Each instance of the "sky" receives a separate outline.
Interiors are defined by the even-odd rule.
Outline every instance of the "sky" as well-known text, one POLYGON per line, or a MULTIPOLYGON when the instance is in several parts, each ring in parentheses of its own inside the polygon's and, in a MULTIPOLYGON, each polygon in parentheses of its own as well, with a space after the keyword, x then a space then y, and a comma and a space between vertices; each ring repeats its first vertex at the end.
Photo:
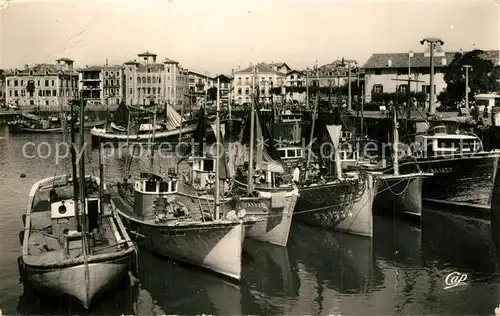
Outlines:
POLYGON ((273 0, 114 0, 32 1, 0 0, 0 69, 21 68, 26 64, 53 63, 57 58, 66 57, 74 60, 77 67, 92 65, 117 64, 138 58, 137 54, 147 50, 157 54, 160 61, 166 57, 176 60, 184 67, 197 72, 213 75, 222 73, 231 74, 231 69, 246 68, 250 63, 265 62, 285 62, 296 70, 332 62, 338 58, 354 59, 362 66, 373 53, 424 51, 425 47, 420 44, 420 40, 427 37, 437 37, 444 40, 444 51, 480 49, 499 49, 500 26, 499 22, 500 0, 466 1, 421 1, 273 0))

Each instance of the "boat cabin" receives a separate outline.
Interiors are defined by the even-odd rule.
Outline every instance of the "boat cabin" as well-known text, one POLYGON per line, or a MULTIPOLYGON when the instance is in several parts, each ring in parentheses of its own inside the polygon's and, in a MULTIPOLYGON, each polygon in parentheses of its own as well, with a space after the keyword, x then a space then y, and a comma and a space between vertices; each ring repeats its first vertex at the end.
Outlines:
POLYGON ((415 138, 421 145, 423 157, 430 157, 434 155, 465 154, 470 154, 482 150, 482 145, 481 141, 477 136, 468 134, 458 134, 460 133, 452 134, 447 132, 446 127, 441 125, 430 128, 426 135, 418 136, 415 138), (421 137, 420 141, 417 140, 421 137))
POLYGON ((216 161, 216 157, 206 153, 202 156, 196 156, 192 157, 188 163, 190 165, 192 172, 191 185, 196 188, 200 189, 211 188, 215 183, 216 161))
POLYGON ((167 177, 151 174, 141 174, 140 178, 135 180, 134 188, 135 194, 134 193, 135 202, 134 210, 136 214, 145 218, 152 217, 154 216, 154 207, 159 197, 170 196, 178 192, 178 180, 176 176, 167 177))
POLYGON ((304 153, 302 147, 295 146, 297 147, 287 147, 277 148, 277 150, 282 160, 296 159, 300 159, 304 158, 304 153))
MULTIPOLYGON (((75 203, 74 199, 67 199, 51 203, 51 213, 52 235, 56 237, 64 248, 66 256, 71 257, 76 256, 82 252, 82 239, 83 239, 81 227, 77 227, 77 221, 75 203)), ((99 220, 101 213, 101 202, 99 198, 85 198, 85 210, 87 230, 89 232, 90 250, 92 250, 94 245, 99 244, 101 241, 99 229, 99 220)))
POLYGON ((282 122, 301 122, 302 120, 302 113, 293 113, 292 111, 288 110, 286 110, 279 115, 281 123, 282 122))

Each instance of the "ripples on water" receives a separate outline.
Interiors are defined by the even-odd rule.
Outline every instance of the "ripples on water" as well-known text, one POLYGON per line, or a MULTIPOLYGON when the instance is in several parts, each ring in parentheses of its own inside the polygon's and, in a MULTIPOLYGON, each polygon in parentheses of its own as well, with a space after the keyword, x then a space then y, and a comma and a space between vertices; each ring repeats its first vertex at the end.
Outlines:
MULTIPOLYGON (((22 153, 22 146, 26 141, 55 143, 60 140, 60 135, 39 135, 9 136, 6 130, 0 130, 0 281, 0 307, 4 314, 62 314, 66 313, 115 315, 128 314, 282 314, 402 315, 407 314, 470 315, 491 315, 500 302, 500 279, 496 272, 496 257, 490 238, 489 226, 486 222, 474 221, 458 216, 449 216, 434 210, 425 209, 421 224, 417 226, 387 217, 375 217, 373 239, 336 233, 300 225, 293 225, 287 249, 248 240, 244 245, 242 280, 239 286, 225 282, 210 274, 143 252, 139 255, 140 283, 130 286, 126 284, 98 300, 90 313, 63 299, 42 297, 19 283, 17 257, 21 255, 18 233, 22 228, 21 216, 25 211, 29 189, 34 182, 57 173, 69 172, 69 158, 58 166, 53 159, 26 159, 22 153), (443 290, 445 277, 453 270, 468 274, 467 285, 447 290, 443 290), (27 178, 19 178, 22 172, 27 178)), ((123 159, 106 160, 105 176, 107 181, 117 181, 123 171, 123 159)), ((98 174, 97 152, 93 152, 88 171, 98 174)), ((147 170, 148 161, 134 161, 132 169, 136 171, 147 170)), ((167 159, 156 163, 156 170, 166 171, 173 161, 167 159)))

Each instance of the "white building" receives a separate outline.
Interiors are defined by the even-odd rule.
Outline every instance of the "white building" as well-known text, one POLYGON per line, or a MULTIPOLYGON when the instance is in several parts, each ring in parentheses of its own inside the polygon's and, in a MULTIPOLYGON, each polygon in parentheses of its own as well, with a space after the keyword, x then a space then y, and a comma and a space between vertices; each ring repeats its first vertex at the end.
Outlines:
MULTIPOLYGON (((254 75, 253 73, 254 67, 256 71, 256 75, 255 90, 258 96, 259 103, 270 104, 271 102, 271 89, 283 86, 285 81, 286 74, 277 71, 268 65, 263 63, 259 63, 255 67, 251 66, 242 70, 235 71, 233 81, 233 94, 232 98, 234 103, 239 105, 248 104, 251 102, 252 79, 254 75)), ((279 100, 278 96, 274 97, 279 100)))
MULTIPOLYGON (((393 93, 397 91, 403 93, 408 89, 407 82, 395 80, 396 79, 408 79, 409 71, 412 79, 416 79, 423 82, 411 83, 411 91, 414 91, 430 93, 430 51, 428 50, 423 53, 395 53, 373 54, 368 60, 363 67, 366 73, 365 78, 366 85, 365 92, 366 101, 370 102, 373 94, 380 93, 393 93)), ((446 83, 444 80, 444 75, 445 67, 450 64, 457 52, 444 52, 439 45, 435 48, 434 59, 434 74, 435 97, 446 88, 446 83)), ((499 51, 485 51, 485 55, 497 65, 499 61, 499 51)))
POLYGON ((179 105, 186 100, 189 91, 188 70, 182 68, 178 62, 166 58, 161 62, 156 61, 157 55, 149 52, 138 54, 140 62, 135 60, 124 63, 125 87, 125 102, 129 105, 142 105, 167 102, 172 105, 179 105))
POLYGON ((61 58, 56 61, 56 64, 38 64, 31 67, 27 65, 22 69, 16 69, 9 71, 5 74, 5 84, 6 104, 16 106, 22 108, 49 107, 57 109, 62 105, 67 105, 70 100, 78 97, 78 74, 74 69, 72 60, 65 58, 61 58))

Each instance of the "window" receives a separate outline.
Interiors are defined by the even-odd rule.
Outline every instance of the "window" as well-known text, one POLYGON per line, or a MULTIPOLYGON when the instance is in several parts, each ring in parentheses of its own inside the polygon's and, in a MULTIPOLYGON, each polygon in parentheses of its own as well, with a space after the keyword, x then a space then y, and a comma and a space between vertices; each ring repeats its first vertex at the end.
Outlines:
POLYGON ((156 89, 154 86, 152 89, 152 93, 155 94, 156 94, 156 89))
POLYGON ((57 96, 57 90, 53 90, 52 93, 53 96, 57 96))
POLYGON ((245 90, 245 94, 248 95, 250 94, 250 92, 249 88, 246 88, 245 90))
POLYGON ((137 88, 137 94, 140 95, 141 93, 141 88, 137 88))
POLYGON ((162 88, 158 87, 158 94, 161 94, 161 89, 162 88))
POLYGON ((8 80, 6 82, 8 87, 9 85, 10 87, 10 80, 8 80))
POLYGON ((12 90, 9 90, 9 97, 12 97, 12 90))
POLYGON ((14 80, 14 86, 18 86, 18 80, 14 80))
POLYGON ((251 84, 250 83, 249 77, 246 77, 245 84, 247 85, 251 84))
POLYGON ((137 83, 140 84, 141 84, 141 79, 139 76, 137 79, 137 83))
POLYGON ((383 93, 383 86, 380 84, 375 84, 374 86, 373 84, 372 93, 383 93))
POLYGON ((24 82, 22 79, 20 82, 20 86, 24 86, 24 82))
POLYGON ((203 169, 203 171, 214 171, 214 169, 215 165, 214 160, 208 159, 209 160, 204 160, 203 169))
POLYGON ((378 69, 376 70, 375 71, 375 75, 381 75, 382 74, 382 70, 378 69))
POLYGON ((52 87, 53 86, 55 86, 55 81, 53 79, 51 82, 52 87))
POLYGON ((158 83, 161 84, 161 77, 158 77, 158 83))
POLYGON ((133 89, 131 88, 130 87, 129 93, 132 94, 133 93, 133 89))
POLYGON ((109 80, 111 81, 111 86, 114 86, 114 79, 109 80))
POLYGON ((144 86, 142 89, 142 93, 145 94, 146 94, 146 89, 144 86))
POLYGON ((105 74, 105 76, 108 76, 108 71, 106 71, 105 74))
POLYGON ((142 77, 142 83, 145 84, 146 84, 146 77, 142 77))
POLYGON ((26 90, 21 90, 21 96, 24 97, 25 97, 26 93, 26 90))
POLYGON ((105 81, 104 85, 107 86, 108 86, 108 79, 105 79, 105 81))
POLYGON ((42 96, 42 90, 38 90, 38 96, 42 96))
MULTIPOLYGON (((428 94, 430 94, 430 85, 423 85, 422 88, 422 92, 424 92, 428 94)), ((436 94, 436 85, 434 85, 434 94, 436 94)))
POLYGON ((48 87, 49 85, 49 80, 45 80, 45 86, 48 87))
POLYGON ((407 93, 408 89, 408 85, 406 84, 402 84, 398 86, 398 92, 401 93, 407 93))
POLYGON ((40 86, 40 80, 37 80, 37 86, 40 86))
POLYGON ((147 89, 147 94, 151 94, 151 89, 149 86, 147 89))
POLYGON ((242 93, 242 89, 240 88, 238 88, 238 95, 241 95, 242 93))
POLYGON ((132 77, 130 75, 129 80, 130 81, 132 81, 132 77))
POLYGON ((156 84, 156 80, 157 82, 156 77, 152 77, 152 83, 155 84, 156 84))
POLYGON ((147 77, 147 83, 150 84, 151 84, 151 77, 147 77))
POLYGON ((49 106, 47 105, 49 105, 49 101, 47 99, 45 102, 45 105, 49 106))
POLYGON ((34 105, 34 100, 30 100, 29 103, 30 105, 34 105))
POLYGON ((147 73, 150 73, 151 71, 151 69, 149 67, 147 70, 147 73))
POLYGON ((33 70, 30 70, 29 73, 31 75, 33 75, 33 70))

